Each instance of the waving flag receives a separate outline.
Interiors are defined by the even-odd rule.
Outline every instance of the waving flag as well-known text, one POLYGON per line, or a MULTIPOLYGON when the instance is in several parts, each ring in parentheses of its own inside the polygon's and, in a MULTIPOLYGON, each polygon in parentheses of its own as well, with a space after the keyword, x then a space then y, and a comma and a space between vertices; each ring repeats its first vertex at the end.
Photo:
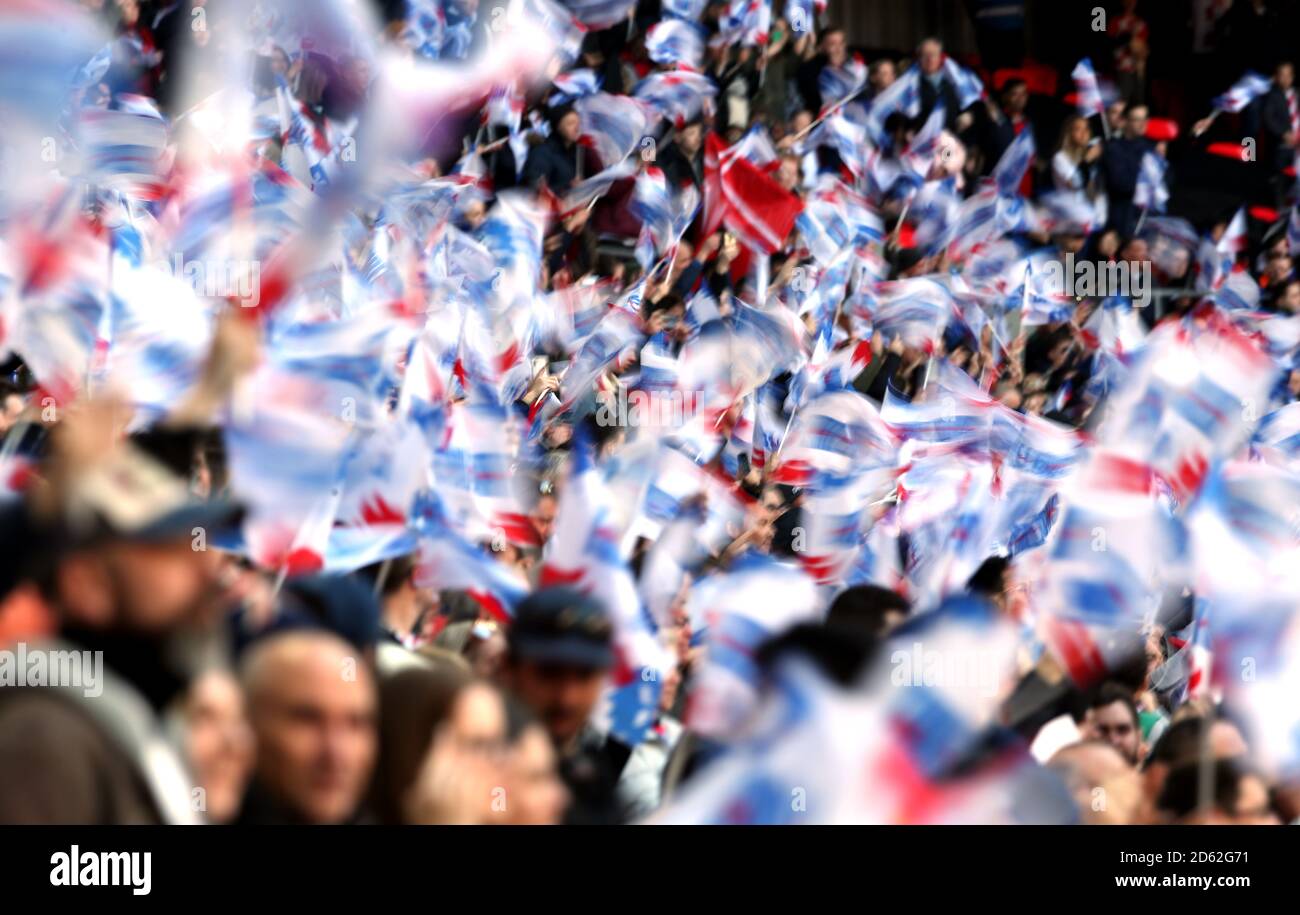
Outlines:
POLYGON ((161 115, 154 111, 83 109, 79 114, 79 134, 86 153, 85 171, 88 179, 98 186, 119 191, 132 198, 143 200, 157 200, 163 193, 164 154, 167 141, 167 126, 161 115))
POLYGON ((952 294, 946 287, 929 277, 917 277, 881 284, 879 289, 880 301, 874 312, 876 327, 885 334, 902 338, 906 344, 932 351, 952 316, 953 304, 952 294))
POLYGON ((729 155, 715 134, 710 133, 706 140, 706 155, 718 164, 716 175, 718 199, 712 203, 706 195, 706 217, 706 225, 724 222, 750 249, 770 254, 779 249, 792 229, 803 206, 801 199, 781 187, 764 171, 743 155, 729 155))
POLYGON ((964 110, 977 102, 984 97, 985 92, 982 82, 976 74, 960 65, 952 57, 945 57, 944 64, 944 74, 953 86, 957 96, 959 109, 964 110))
POLYGON ((1272 85, 1270 79, 1253 72, 1247 72, 1223 94, 1214 98, 1212 106, 1216 111, 1239 112, 1257 98, 1267 93, 1272 85))
POLYGON ((666 245, 672 234, 673 218, 673 207, 665 176, 661 169, 652 166, 645 169, 638 174, 631 203, 631 212, 641 220, 643 226, 649 229, 658 247, 666 245))
POLYGON ((577 99, 573 107, 580 117, 582 133, 591 143, 603 165, 612 165, 619 163, 631 153, 649 133, 653 124, 654 114, 647 105, 629 97, 600 92, 577 99))
POLYGON ((703 61, 704 49, 704 35, 702 30, 692 22, 669 17, 650 27, 645 36, 645 47, 650 59, 659 64, 680 65, 697 70, 703 61))
POLYGON ((798 622, 818 619, 823 609, 814 581, 797 566, 782 563, 764 554, 744 554, 725 571, 706 576, 693 586, 686 602, 693 629, 700 631, 708 651, 688 695, 687 724, 696 732, 723 740, 732 735, 755 708, 758 701, 759 676, 753 653, 763 641, 798 622))
POLYGON ((632 97, 648 104, 669 122, 679 126, 691 120, 711 106, 717 88, 705 75, 688 70, 677 70, 652 73, 636 84, 632 91, 632 97))
POLYGON ((898 438, 869 400, 855 391, 834 391, 826 393, 802 406, 794 417, 781 448, 780 461, 772 476, 773 481, 801 486, 818 473, 843 477, 855 468, 894 465, 898 438))
POLYGON ((866 124, 867 129, 873 143, 879 147, 888 147, 889 138, 883 126, 891 113, 900 111, 909 117, 917 117, 920 112, 920 70, 915 66, 910 68, 892 84, 872 100, 866 124))
POLYGON ((1135 205, 1158 212, 1164 212, 1169 198, 1169 192, 1165 185, 1165 176, 1167 165, 1161 156, 1153 151, 1147 151, 1142 158, 1133 200, 1135 205))
POLYGON ((584 68, 566 71, 558 74, 552 79, 552 84, 559 91, 549 99, 551 104, 558 104, 596 94, 600 89, 601 77, 589 68, 584 68))
POLYGON ((1035 157, 1036 151, 1032 130, 1025 130, 1020 133, 1002 155, 991 174, 1000 196, 1006 198, 1014 197, 1035 157))
POLYGON ((626 559, 618 550, 622 532, 616 524, 610 493, 591 457, 589 444, 580 436, 572 456, 568 477, 561 492, 551 547, 541 571, 540 586, 557 585, 571 586, 598 599, 609 615, 614 627, 615 666, 610 702, 614 715, 611 723, 618 736, 634 744, 645 738, 644 731, 653 723, 660 687, 673 659, 656 639, 655 626, 644 607, 626 559))
POLYGON ((1071 73, 1075 84, 1077 99, 1076 103, 1078 112, 1086 117, 1103 115, 1105 104, 1093 67, 1089 58, 1082 58, 1071 73))
POLYGON ((722 43, 729 45, 738 43, 748 47, 761 47, 766 45, 768 41, 772 15, 771 0, 730 0, 725 10, 718 18, 719 39, 722 43))
POLYGON ((578 20, 590 29, 596 31, 607 28, 625 20, 636 5, 636 0, 561 0, 578 20))
POLYGON ((707 4, 707 0, 663 0, 662 4, 663 12, 667 15, 671 15, 687 21, 698 22, 707 4))
POLYGON ((823 111, 836 107, 842 102, 853 96, 866 86, 868 75, 868 68, 860 57, 853 57, 846 61, 845 65, 841 67, 826 65, 818 76, 818 86, 823 100, 823 111))
POLYGON ((464 590, 496 619, 502 622, 509 622, 517 605, 528 592, 528 583, 484 548, 467 541, 451 527, 436 496, 427 491, 413 508, 413 522, 421 543, 414 578, 417 587, 439 590, 464 590))

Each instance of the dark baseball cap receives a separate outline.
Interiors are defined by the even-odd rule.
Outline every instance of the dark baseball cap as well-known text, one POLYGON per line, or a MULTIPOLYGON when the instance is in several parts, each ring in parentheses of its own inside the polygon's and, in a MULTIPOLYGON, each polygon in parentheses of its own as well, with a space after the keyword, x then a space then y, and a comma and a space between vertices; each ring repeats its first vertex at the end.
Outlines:
POLYGON ((555 587, 542 589, 526 597, 516 609, 514 618, 507 632, 508 649, 515 658, 546 664, 561 664, 579 667, 606 669, 613 666, 612 625, 607 612, 600 602, 571 588, 555 587))

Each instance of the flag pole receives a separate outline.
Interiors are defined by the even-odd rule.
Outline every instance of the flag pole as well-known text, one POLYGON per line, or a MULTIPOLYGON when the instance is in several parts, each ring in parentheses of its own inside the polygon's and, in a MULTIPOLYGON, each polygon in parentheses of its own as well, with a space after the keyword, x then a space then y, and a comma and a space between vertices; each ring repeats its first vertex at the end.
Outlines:
POLYGON ((839 109, 863 93, 868 88, 869 83, 864 81, 862 86, 850 94, 839 100, 832 105, 815 120, 792 136, 791 140, 796 141, 806 134, 839 109))

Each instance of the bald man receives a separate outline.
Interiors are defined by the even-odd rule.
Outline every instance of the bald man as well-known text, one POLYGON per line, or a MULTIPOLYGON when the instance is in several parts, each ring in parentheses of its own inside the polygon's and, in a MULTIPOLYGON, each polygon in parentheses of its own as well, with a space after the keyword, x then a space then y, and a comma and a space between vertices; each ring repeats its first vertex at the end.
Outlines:
POLYGON ((1100 740, 1086 740, 1064 747, 1056 752, 1046 766, 1061 776, 1075 801, 1082 823, 1089 825, 1129 825, 1139 822, 1144 813, 1141 782, 1136 772, 1120 750, 1110 743, 1100 740))
POLYGON ((240 815, 240 822, 328 824, 355 822, 369 781, 376 754, 376 691, 370 670, 349 644, 328 633, 298 630, 273 636, 253 647, 242 669, 250 720, 258 744, 254 779, 240 815))

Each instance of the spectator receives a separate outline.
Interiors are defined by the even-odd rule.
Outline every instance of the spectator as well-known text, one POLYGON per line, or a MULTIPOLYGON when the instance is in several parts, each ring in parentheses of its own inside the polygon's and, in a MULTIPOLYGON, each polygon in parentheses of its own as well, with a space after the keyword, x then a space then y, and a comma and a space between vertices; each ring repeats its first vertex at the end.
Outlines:
POLYGON ((273 634, 253 645, 243 664, 243 682, 258 750, 254 777, 237 821, 244 824, 337 824, 358 822, 365 818, 362 803, 375 761, 377 700, 372 673, 352 646, 328 632, 304 630, 273 634))
POLYGON ((577 143, 581 133, 581 118, 571 106, 561 106, 550 113, 551 135, 530 151, 526 160, 523 173, 523 183, 532 186, 544 185, 557 195, 562 195, 581 180, 599 172, 602 166, 592 150, 577 143))
POLYGON ((184 483, 133 446, 115 439, 113 405, 88 402, 59 429, 47 469, 58 509, 39 523, 52 526, 61 545, 38 574, 39 592, 57 617, 58 637, 33 649, 82 653, 82 682, 0 689, 0 821, 8 823, 116 824, 192 822, 199 818, 181 759, 164 738, 163 710, 183 693, 190 673, 174 661, 166 649, 209 630, 226 598, 218 580, 223 560, 214 552, 192 548, 195 526, 218 530, 238 519, 237 509, 217 503, 196 504, 184 483))
POLYGON ((1108 198, 1109 224, 1123 235, 1132 235, 1137 226, 1138 208, 1133 202, 1139 170, 1143 156, 1154 149, 1154 144, 1145 137, 1148 120, 1148 109, 1144 104, 1132 103, 1126 107, 1123 134, 1107 143, 1101 162, 1108 198))
POLYGON ((452 669, 432 670, 416 668, 400 672, 385 680, 380 688, 381 706, 377 766, 371 806, 380 822, 394 824, 488 825, 500 821, 510 802, 502 786, 506 728, 505 708, 501 696, 493 687, 452 669))
POLYGON ((605 610, 589 598, 568 589, 556 588, 535 592, 519 606, 507 637, 507 655, 500 679, 507 689, 536 714, 548 732, 561 759, 561 770, 575 802, 570 812, 573 822, 613 822, 619 818, 615 789, 631 750, 619 741, 594 729, 590 720, 613 662, 612 631, 605 610))
POLYGON ((1085 739, 1104 741, 1115 747, 1132 766, 1136 766, 1144 754, 1138 710, 1129 692, 1118 684, 1104 683, 1091 701, 1083 723, 1082 731, 1085 739))

